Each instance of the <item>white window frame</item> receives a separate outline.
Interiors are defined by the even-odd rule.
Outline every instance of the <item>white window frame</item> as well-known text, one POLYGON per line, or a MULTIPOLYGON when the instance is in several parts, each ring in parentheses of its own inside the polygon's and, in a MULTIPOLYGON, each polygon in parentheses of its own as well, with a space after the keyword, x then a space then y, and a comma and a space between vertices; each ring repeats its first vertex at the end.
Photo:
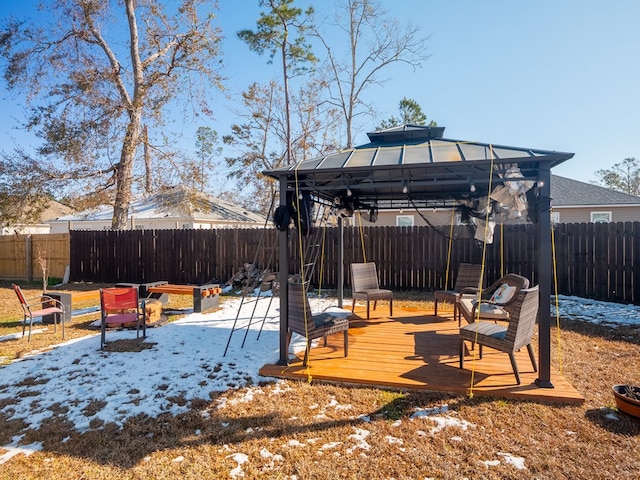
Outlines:
POLYGON ((591 223, 599 223, 597 222, 607 223, 612 221, 612 212, 610 211, 594 211, 590 212, 590 219, 591 223), (606 216, 604 215, 608 216, 606 220, 602 219, 597 219, 597 217, 602 216, 606 216))
POLYGON ((559 224, 560 222, 560 212, 554 211, 552 211, 551 214, 551 220, 552 224, 559 224))
POLYGON ((396 226, 411 227, 415 226, 415 219, 414 215, 396 215, 396 226), (406 225, 404 222, 405 220, 407 223, 406 225))

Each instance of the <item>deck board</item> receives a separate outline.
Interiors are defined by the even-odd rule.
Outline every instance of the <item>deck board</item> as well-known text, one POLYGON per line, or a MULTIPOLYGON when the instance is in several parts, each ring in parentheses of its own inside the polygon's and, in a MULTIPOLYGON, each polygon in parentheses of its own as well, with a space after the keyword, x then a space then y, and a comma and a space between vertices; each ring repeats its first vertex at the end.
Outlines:
POLYGON ((522 349, 516 356, 522 383, 517 385, 507 354, 485 347, 482 360, 477 356, 478 349, 466 352, 464 369, 459 369, 458 344, 458 323, 453 320, 451 311, 439 311, 440 316, 434 316, 432 312, 395 308, 393 318, 385 317, 385 308, 373 312, 370 320, 365 319, 365 309, 357 306, 355 314, 350 317, 349 341, 349 357, 344 357, 342 333, 329 337, 326 348, 322 342, 310 351, 309 368, 302 368, 303 351, 290 359, 289 366, 265 365, 259 370, 262 376, 303 379, 341 384, 393 388, 404 390, 441 391, 456 393, 469 393, 473 375, 473 394, 525 400, 581 404, 585 399, 559 372, 551 371, 551 381, 555 388, 538 388, 534 382, 538 375, 534 372, 526 350, 522 349))

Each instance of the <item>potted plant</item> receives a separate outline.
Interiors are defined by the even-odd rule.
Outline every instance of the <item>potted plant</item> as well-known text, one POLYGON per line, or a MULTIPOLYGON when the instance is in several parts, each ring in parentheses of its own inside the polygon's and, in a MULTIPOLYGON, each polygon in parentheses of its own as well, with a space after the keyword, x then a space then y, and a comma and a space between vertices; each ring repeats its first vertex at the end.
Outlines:
POLYGON ((640 386, 626 385, 613 385, 613 392, 616 402, 616 404, 619 410, 636 417, 640 417, 640 386))

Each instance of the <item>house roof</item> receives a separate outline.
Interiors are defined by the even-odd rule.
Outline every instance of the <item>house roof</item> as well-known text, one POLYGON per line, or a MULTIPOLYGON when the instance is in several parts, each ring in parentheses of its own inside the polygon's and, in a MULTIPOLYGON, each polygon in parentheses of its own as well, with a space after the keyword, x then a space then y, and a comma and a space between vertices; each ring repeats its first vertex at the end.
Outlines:
MULTIPOLYGON (((131 202, 128 217, 138 219, 157 219, 176 218, 215 222, 264 223, 265 217, 219 198, 215 197, 180 186, 164 188, 146 197, 140 197, 131 202)), ((111 221, 113 214, 113 206, 102 206, 102 207, 58 218, 59 221, 111 221)))
POLYGON ((640 197, 617 191, 607 188, 555 175, 552 175, 551 188, 552 205, 555 207, 570 206, 591 206, 622 205, 640 205, 640 197))
POLYGON ((265 174, 282 181, 286 179, 289 192, 299 188, 331 203, 335 198, 349 196, 362 205, 374 205, 381 209, 415 206, 434 207, 447 205, 449 201, 487 196, 490 185, 500 181, 507 169, 516 164, 526 179, 537 180, 539 168, 549 169, 573 157, 573 153, 497 145, 492 144, 443 138, 444 128, 413 125, 405 125, 369 133, 370 143, 329 155, 315 158, 264 172, 265 174))
POLYGON ((74 210, 68 206, 54 200, 51 200, 48 205, 40 215, 38 221, 40 223, 44 223, 62 216, 71 214, 74 210))

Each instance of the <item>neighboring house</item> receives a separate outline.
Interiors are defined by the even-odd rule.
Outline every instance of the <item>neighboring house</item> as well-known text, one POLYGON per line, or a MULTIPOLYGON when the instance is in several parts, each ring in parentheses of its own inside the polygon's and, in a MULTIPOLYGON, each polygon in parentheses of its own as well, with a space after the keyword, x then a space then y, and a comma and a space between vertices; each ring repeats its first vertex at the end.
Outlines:
MULTIPOLYGON (((552 222, 557 223, 623 222, 640 221, 640 197, 599 186, 563 177, 552 175, 551 184, 552 222)), ((357 226, 361 220, 363 226, 426 226, 423 216, 433 225, 447 225, 451 223, 451 214, 456 215, 455 222, 460 223, 460 214, 449 209, 439 209, 423 210, 419 213, 413 209, 379 211, 376 223, 369 222, 369 215, 365 212, 360 212, 361 218, 357 214, 347 220, 346 224, 357 226)))
MULTIPOLYGON (((231 227, 263 227, 266 219, 261 215, 215 197, 178 186, 165 188, 158 192, 143 198, 138 198, 131 203, 128 218, 128 228, 141 230, 152 229, 209 229, 231 227)), ((71 230, 111 230, 113 211, 113 206, 104 206, 98 209, 82 212, 58 218, 51 222, 51 233, 67 232, 71 230)))
POLYGON ((558 176, 552 174, 551 189, 552 199, 553 221, 557 223, 619 222, 629 222, 640 221, 640 197, 613 190, 603 187, 558 176))
POLYGON ((54 200, 51 200, 49 204, 36 221, 27 223, 19 223, 5 227, 0 228, 0 235, 21 234, 41 234, 56 233, 51 231, 51 225, 49 222, 54 220, 59 217, 70 214, 73 210, 69 207, 54 200))

